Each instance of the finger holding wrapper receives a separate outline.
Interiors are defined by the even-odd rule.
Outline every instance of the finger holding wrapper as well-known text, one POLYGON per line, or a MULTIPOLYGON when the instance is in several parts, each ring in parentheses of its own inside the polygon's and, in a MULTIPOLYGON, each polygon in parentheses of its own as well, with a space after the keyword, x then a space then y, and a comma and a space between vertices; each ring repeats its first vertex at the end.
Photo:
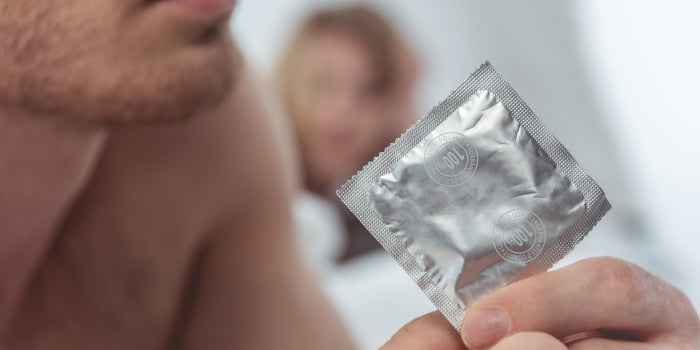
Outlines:
POLYGON ((476 301, 509 283, 546 271, 574 248, 611 207, 601 189, 554 136, 548 131, 520 97, 487 61, 453 92, 337 191, 339 197, 410 276, 454 327, 458 329, 468 307, 476 301))

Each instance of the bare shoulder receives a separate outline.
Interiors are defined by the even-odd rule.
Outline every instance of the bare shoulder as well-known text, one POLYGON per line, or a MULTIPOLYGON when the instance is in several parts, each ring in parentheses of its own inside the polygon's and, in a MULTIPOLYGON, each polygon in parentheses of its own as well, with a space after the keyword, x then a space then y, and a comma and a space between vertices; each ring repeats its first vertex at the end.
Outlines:
POLYGON ((262 347, 283 344, 289 348, 341 348, 348 338, 311 277, 305 270, 294 249, 290 208, 295 179, 293 148, 281 121, 269 107, 249 77, 245 77, 230 98, 217 110, 187 122, 165 126, 137 127, 112 132, 89 183, 69 212, 60 232, 33 279, 17 312, 5 342, 8 348, 35 349, 66 349, 85 348, 118 349, 201 348, 262 347), (271 337, 267 332, 271 329, 286 329, 271 337))
POLYGON ((199 349, 218 348, 342 348, 351 342, 297 255, 294 245, 290 207, 295 185, 293 148, 282 122, 269 107, 251 80, 246 75, 229 100, 217 110, 187 122, 165 126, 137 127, 114 131, 106 145, 89 184, 70 210, 59 234, 35 275, 15 315, 6 343, 8 348, 29 349, 159 349, 175 347, 199 349))
POLYGON ((269 107, 254 80, 245 73, 229 98, 219 107, 187 122, 170 125, 125 129, 115 132, 105 155, 104 164, 115 168, 109 173, 120 180, 133 193, 135 185, 158 189, 162 186, 181 202, 188 203, 190 216, 215 224, 229 219, 232 213, 243 211, 259 201, 267 199, 267 193, 278 201, 290 197, 296 182, 295 156, 289 135, 285 129, 284 120, 269 107))
POLYGON ((149 349, 166 348, 179 340, 174 335, 188 316, 186 305, 194 292, 202 261, 211 253, 213 242, 224 239, 240 241, 227 247, 226 254, 236 255, 258 244, 244 233, 245 219, 268 217, 263 222, 278 221, 283 226, 293 177, 282 149, 278 128, 257 98, 251 82, 244 79, 231 97, 216 110, 186 122, 169 125, 132 127, 114 131, 107 142, 89 182, 67 214, 61 229, 31 282, 16 312, 5 342, 8 348, 37 349, 75 349, 76 344, 83 344, 85 348, 116 349, 149 349))
POLYGON ((199 270, 196 289, 192 294, 180 341, 183 349, 218 348, 259 348, 312 349, 319 348, 352 349, 352 342, 315 280, 299 257, 294 238, 294 225, 291 214, 292 199, 297 183, 294 150, 284 118, 270 107, 276 105, 265 100, 265 96, 253 85, 241 88, 235 110, 236 139, 234 143, 237 176, 234 181, 245 188, 238 189, 233 197, 233 210, 211 238, 199 270))

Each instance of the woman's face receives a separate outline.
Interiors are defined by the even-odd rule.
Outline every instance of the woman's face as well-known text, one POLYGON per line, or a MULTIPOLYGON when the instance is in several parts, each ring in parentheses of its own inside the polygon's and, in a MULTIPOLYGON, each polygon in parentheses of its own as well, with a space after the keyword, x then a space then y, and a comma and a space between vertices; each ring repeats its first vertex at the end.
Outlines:
POLYGON ((382 139, 385 134, 382 108, 383 104, 379 78, 372 57, 363 46, 351 37, 338 33, 322 33, 310 40, 302 58, 298 95, 296 109, 298 133, 307 171, 310 182, 323 186, 331 185, 352 172, 356 171, 382 147, 382 139))

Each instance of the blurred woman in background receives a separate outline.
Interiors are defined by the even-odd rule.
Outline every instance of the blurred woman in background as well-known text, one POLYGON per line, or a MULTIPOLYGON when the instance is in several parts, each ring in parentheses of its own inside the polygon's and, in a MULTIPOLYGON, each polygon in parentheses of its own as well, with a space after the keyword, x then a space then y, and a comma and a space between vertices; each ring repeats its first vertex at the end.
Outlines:
POLYGON ((298 199, 296 211, 303 246, 314 265, 344 261, 379 247, 372 237, 335 197, 335 190, 397 137, 416 120, 413 110, 413 92, 418 72, 418 65, 413 54, 384 18, 369 8, 357 5, 320 11, 312 14, 301 25, 284 52, 275 73, 275 84, 283 105, 291 119, 301 155, 305 193, 298 199))

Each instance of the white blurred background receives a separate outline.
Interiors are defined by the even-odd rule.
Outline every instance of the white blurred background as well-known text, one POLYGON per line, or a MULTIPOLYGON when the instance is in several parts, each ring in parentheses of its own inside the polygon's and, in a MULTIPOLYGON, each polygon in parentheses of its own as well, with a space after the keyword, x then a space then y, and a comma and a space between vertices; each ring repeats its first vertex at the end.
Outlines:
MULTIPOLYGON (((417 109, 422 114, 446 95, 484 61, 489 60, 604 189, 613 205, 612 211, 562 265, 590 256, 611 255, 630 260, 671 281, 684 290, 696 305, 700 305, 700 279, 695 271, 700 265, 700 204, 700 134, 700 92, 699 3, 688 1, 528 1, 477 1, 455 0, 417 1, 382 0, 369 3, 392 22, 420 55, 422 74, 417 99, 417 109)), ((395 263, 382 252, 376 252, 334 268, 323 277, 323 283, 358 342, 364 348, 376 348, 389 338, 401 325, 434 308, 395 263)), ((239 3, 232 24, 232 30, 250 65, 264 77, 269 74, 290 34, 302 18, 315 9, 349 2, 309 0, 244 0, 239 3)))

